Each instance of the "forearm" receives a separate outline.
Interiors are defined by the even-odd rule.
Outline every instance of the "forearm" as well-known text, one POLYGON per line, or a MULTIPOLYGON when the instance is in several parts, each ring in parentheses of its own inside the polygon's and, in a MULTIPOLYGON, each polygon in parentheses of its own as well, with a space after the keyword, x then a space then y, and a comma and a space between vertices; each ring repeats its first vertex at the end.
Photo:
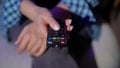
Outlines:
MULTIPOLYGON (((21 13, 33 21, 34 21, 39 18, 35 18, 42 15, 41 14, 43 14, 43 13, 41 13, 41 11, 44 11, 44 8, 36 5, 29 0, 26 0, 22 1, 22 2, 20 6, 20 9, 21 13)), ((62 3, 58 3, 60 4, 56 5, 56 7, 54 7, 51 11, 53 17, 54 15, 54 18, 61 18, 62 19, 71 18, 70 11, 69 13, 69 8, 64 4, 62 3)), ((45 14, 46 14, 48 13, 44 13, 45 14)))
POLYGON ((33 21, 36 19, 36 15, 37 17, 39 13, 38 8, 41 8, 37 6, 29 0, 24 0, 21 2, 20 9, 21 13, 33 21))

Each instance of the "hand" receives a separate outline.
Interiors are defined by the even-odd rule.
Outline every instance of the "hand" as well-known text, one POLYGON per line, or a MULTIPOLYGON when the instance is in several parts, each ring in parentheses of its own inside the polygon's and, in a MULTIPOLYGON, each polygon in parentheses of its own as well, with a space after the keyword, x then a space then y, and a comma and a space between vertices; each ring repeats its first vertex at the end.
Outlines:
POLYGON ((33 23, 31 23, 26 26, 25 27, 21 33, 20 34, 16 42, 16 45, 18 45, 18 48, 17 53, 19 54, 23 52, 25 49, 29 54, 33 55, 38 56, 43 54, 46 49, 46 45, 47 31, 47 25, 43 24, 38 25, 38 24, 31 22, 33 23))
POLYGON ((16 42, 16 45, 19 45, 17 52, 19 54, 23 52, 25 50, 30 54, 35 56, 39 56, 43 54, 46 49, 46 45, 47 31, 47 25, 48 25, 55 30, 59 30, 60 26, 59 25, 56 21, 52 16, 52 15, 48 9, 41 7, 37 7, 37 9, 35 13, 36 14, 32 13, 31 12, 33 11, 31 10, 30 14, 31 13, 31 15, 29 14, 28 13, 28 18, 29 18, 35 23, 32 23, 26 26, 21 33, 16 42))
MULTIPOLYGON (((43 53, 44 55, 44 53, 46 50, 47 46, 46 45, 47 31, 47 25, 46 24, 42 24, 42 23, 39 25, 35 23, 30 23, 32 24, 28 24, 23 30, 19 36, 16 42, 16 45, 18 45, 18 48, 17 53, 19 54, 23 52, 25 50, 30 54, 36 56, 41 56, 43 53)), ((72 20, 66 20, 67 30, 70 31, 71 31, 73 27, 71 25, 70 27, 71 21, 72 20)), ((45 21, 40 21, 43 22, 45 21)))
MULTIPOLYGON (((19 46, 17 51, 19 54, 23 52, 25 50, 30 54, 36 56, 41 56, 45 51, 47 47, 46 46, 47 30, 47 25, 48 25, 54 30, 59 30, 60 28, 59 24, 57 22, 53 17, 50 11, 46 8, 36 6, 35 4, 28 0, 24 0, 26 1, 22 1, 20 9, 23 14, 34 22, 35 23, 32 23, 26 26, 21 33, 18 38, 16 42, 16 46, 17 45, 19 46), (30 11, 25 11, 28 10, 30 11)), ((70 27, 70 21, 68 20, 66 20, 67 30, 71 31, 70 30, 74 27, 70 27)))

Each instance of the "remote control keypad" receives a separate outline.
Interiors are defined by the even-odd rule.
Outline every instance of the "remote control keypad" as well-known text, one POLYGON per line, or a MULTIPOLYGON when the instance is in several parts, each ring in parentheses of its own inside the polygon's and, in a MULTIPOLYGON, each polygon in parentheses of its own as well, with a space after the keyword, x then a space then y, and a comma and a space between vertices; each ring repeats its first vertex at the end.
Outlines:
POLYGON ((67 34, 66 29, 65 22, 61 21, 58 21, 60 25, 60 30, 59 31, 55 31, 49 27, 48 32, 47 45, 49 47, 66 47, 67 41, 67 34))

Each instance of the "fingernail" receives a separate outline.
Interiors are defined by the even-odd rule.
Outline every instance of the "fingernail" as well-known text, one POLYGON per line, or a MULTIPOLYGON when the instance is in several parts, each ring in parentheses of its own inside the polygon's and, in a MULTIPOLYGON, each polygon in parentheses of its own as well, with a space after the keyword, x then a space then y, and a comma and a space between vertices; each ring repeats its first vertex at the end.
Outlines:
POLYGON ((71 24, 72 22, 72 20, 70 18, 68 23, 71 24))
POLYGON ((54 28, 54 30, 59 30, 60 29, 59 25, 55 25, 54 28))
POLYGON ((71 26, 70 29, 71 31, 73 28, 73 26, 71 26))

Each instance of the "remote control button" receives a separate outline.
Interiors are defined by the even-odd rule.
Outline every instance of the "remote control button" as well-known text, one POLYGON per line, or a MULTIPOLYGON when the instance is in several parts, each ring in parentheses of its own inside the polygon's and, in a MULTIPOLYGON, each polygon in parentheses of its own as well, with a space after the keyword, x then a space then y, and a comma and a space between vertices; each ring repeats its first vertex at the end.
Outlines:
POLYGON ((55 47, 58 47, 58 45, 55 45, 55 47))
POLYGON ((66 35, 62 34, 62 38, 63 37, 66 35))
POLYGON ((54 41, 60 43, 62 41, 60 40, 56 40, 54 41))
POLYGON ((62 45, 66 43, 62 41, 61 43, 62 45))
POLYGON ((52 40, 51 36, 50 38, 49 36, 48 40, 52 40))
POLYGON ((65 40, 66 39, 62 37, 61 40, 65 40))
POLYGON ((51 38, 54 40, 56 40, 56 37, 51 38))
POLYGON ((52 44, 54 42, 48 41, 48 44, 52 44))
POLYGON ((67 33, 65 23, 66 22, 62 20, 58 20, 58 24, 59 23, 61 27, 59 31, 55 31, 49 27, 48 31, 47 44, 48 47, 66 47, 67 41, 67 35, 66 37, 67 33))
POLYGON ((57 37, 56 40, 60 40, 60 37, 57 37))

